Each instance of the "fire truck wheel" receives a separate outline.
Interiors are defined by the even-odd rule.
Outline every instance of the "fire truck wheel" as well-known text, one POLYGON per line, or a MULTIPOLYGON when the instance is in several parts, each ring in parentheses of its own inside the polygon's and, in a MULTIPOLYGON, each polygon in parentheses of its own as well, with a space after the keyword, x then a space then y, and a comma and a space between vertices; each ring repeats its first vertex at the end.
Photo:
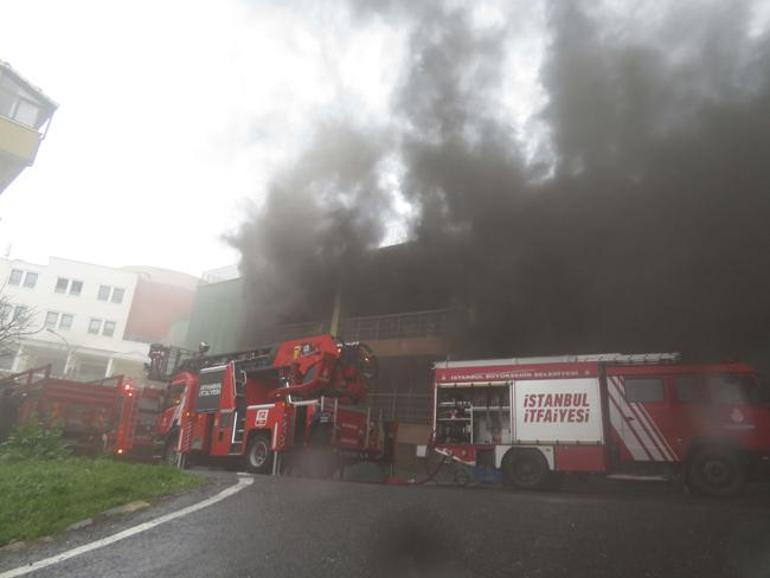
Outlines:
POLYGON ((245 466, 247 470, 256 473, 268 474, 272 471, 273 452, 270 446, 270 439, 268 434, 262 433, 258 433, 250 438, 245 457, 245 466))
POLYGON ((737 455, 727 449, 719 448, 706 448, 697 452, 689 462, 688 467, 688 480, 693 489, 699 493, 714 496, 729 496, 737 494, 742 490, 746 482, 746 469, 737 455))
POLYGON ((502 463, 503 480, 505 484, 520 489, 532 490, 544 487, 549 479, 549 470, 547 462, 541 452, 535 449, 514 449, 508 451, 504 457, 502 463))

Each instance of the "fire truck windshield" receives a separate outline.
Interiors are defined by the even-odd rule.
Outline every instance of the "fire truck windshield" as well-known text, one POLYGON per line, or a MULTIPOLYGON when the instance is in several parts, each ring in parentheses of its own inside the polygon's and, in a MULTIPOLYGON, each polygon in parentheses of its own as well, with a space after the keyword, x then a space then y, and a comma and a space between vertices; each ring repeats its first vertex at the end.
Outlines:
POLYGON ((755 380, 753 376, 733 374, 721 374, 708 376, 707 381, 707 387, 710 399, 713 403, 727 405, 741 405, 765 403, 767 400, 766 390, 759 385, 755 380))

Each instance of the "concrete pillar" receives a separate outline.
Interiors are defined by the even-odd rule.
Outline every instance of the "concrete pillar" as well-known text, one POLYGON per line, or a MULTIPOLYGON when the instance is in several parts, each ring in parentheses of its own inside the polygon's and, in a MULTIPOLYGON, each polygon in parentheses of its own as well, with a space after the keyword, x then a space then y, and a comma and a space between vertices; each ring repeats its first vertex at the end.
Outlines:
POLYGON ((73 369, 73 362, 72 349, 68 347, 66 353, 66 355, 63 372, 65 377, 69 377, 70 375, 74 373, 73 369))
POLYGON ((330 322, 329 333, 334 336, 338 336, 341 329, 342 313, 342 299, 341 288, 338 288, 335 297, 332 314, 330 322))
POLYGON ((17 351, 12 365, 11 372, 14 373, 21 371, 21 367, 23 362, 23 358, 24 352, 23 345, 20 344, 17 351))

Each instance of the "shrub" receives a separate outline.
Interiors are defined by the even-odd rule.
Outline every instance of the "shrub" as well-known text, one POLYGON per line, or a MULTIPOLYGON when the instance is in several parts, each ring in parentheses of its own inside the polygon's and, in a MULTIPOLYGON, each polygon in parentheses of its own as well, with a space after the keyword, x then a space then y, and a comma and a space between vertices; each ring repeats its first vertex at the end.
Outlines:
POLYGON ((39 423, 34 421, 27 424, 15 427, 6 441, 0 444, 0 462, 10 462, 28 460, 57 460, 66 458, 70 455, 71 451, 66 441, 62 439, 61 429, 55 428, 46 429, 39 423))

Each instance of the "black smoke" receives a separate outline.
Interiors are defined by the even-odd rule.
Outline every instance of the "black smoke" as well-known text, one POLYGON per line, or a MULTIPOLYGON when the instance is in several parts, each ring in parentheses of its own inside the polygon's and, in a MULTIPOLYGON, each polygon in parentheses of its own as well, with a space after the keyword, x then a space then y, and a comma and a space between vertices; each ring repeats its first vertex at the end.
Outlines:
POLYGON ((479 26, 473 16, 474 2, 463 8, 439 2, 351 3, 355 19, 363 27, 376 18, 408 30, 409 57, 392 102, 392 122, 385 128, 354 125, 343 118, 322 125, 299 162, 275 178, 263 206, 253 212, 233 241, 243 254, 242 267, 254 308, 254 326, 328 317, 335 291, 341 286, 348 314, 386 313, 437 306, 455 306, 462 318, 458 355, 524 355, 568 352, 678 350, 700 357, 735 355, 761 362, 770 344, 770 38, 757 22, 759 2, 630 2, 626 5, 555 1, 502 3, 503 19, 493 26, 479 26), (534 34, 544 38, 545 54, 538 73, 547 101, 523 136, 503 114, 510 51, 517 38, 534 34), (396 251, 376 251, 394 217, 391 192, 381 182, 382 169, 395 158, 403 168, 401 191, 416 210, 409 246, 396 251))

